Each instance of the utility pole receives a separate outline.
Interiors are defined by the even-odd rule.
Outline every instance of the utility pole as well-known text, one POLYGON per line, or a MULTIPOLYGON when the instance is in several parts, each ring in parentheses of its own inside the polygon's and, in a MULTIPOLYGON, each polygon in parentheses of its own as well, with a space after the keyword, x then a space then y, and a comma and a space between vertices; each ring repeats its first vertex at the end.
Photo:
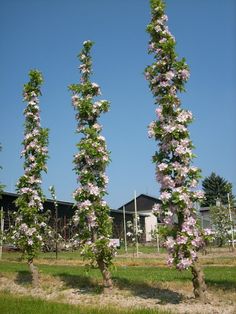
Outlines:
POLYGON ((126 225, 125 210, 125 206, 123 206, 123 219, 124 229, 123 227, 124 235, 124 241, 125 249, 125 253, 127 253, 127 240, 126 225))
POLYGON ((139 250, 138 235, 138 222, 137 207, 136 192, 135 190, 134 193, 134 199, 135 215, 135 232, 136 248, 136 255, 138 258, 139 250))
POLYGON ((231 210, 230 197, 229 193, 227 193, 228 203, 229 217, 231 225, 231 229, 232 245, 232 246, 233 251, 235 247, 234 244, 234 224, 233 222, 231 210))
POLYGON ((0 231, 0 260, 2 259, 2 255, 3 241, 4 225, 4 220, 3 211, 3 207, 1 207, 0 218, 0 222, 1 226, 0 231))

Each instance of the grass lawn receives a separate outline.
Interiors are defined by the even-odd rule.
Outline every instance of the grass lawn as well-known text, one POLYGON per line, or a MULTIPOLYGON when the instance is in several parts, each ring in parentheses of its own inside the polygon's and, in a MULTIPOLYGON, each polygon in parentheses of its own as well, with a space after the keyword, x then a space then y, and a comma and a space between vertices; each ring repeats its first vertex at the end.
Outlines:
POLYGON ((72 305, 53 302, 46 302, 42 300, 29 297, 25 297, 13 296, 6 293, 0 293, 0 312, 3 314, 30 314, 34 313, 41 314, 110 314, 114 313, 119 314, 166 314, 171 313, 166 311, 152 310, 151 309, 147 310, 143 309, 139 310, 120 310, 116 308, 108 307, 99 308, 91 307, 74 306, 72 305))
MULTIPOLYGON (((112 276, 118 287, 126 287, 144 285, 147 283, 179 281, 182 282, 190 281, 192 277, 190 271, 183 271, 181 272, 177 270, 164 267, 153 267, 131 266, 117 267, 112 269, 112 276)), ((100 281, 102 277, 98 269, 87 269, 83 266, 59 265, 53 265, 39 264, 39 269, 42 274, 48 274, 54 276, 58 276, 69 284, 70 280, 77 282, 81 285, 95 285, 91 280, 100 281)), ((226 266, 205 266, 204 271, 207 285, 216 287, 216 286, 227 289, 236 289, 236 267, 226 266)), ((0 264, 0 273, 12 272, 16 272, 23 275, 28 273, 28 268, 26 263, 21 263, 1 261, 0 264)))
MULTIPOLYGON (((102 292, 102 279, 100 271, 96 269, 87 269, 79 251, 69 252, 59 252, 57 261, 53 252, 40 254, 39 258, 34 260, 41 274, 40 294, 32 292, 31 283, 31 277, 26 262, 21 260, 21 254, 17 252, 3 252, 3 258, 0 262, 0 313, 23 314, 38 312, 36 314, 45 313, 84 313, 114 314, 125 313, 151 313, 177 313, 180 306, 184 309, 188 306, 186 313, 191 309, 191 303, 184 303, 192 294, 191 271, 182 272, 166 267, 166 255, 163 249, 158 255, 155 247, 140 247, 139 257, 133 256, 133 247, 129 248, 129 253, 125 254, 123 249, 118 250, 118 255, 114 260, 114 266, 111 270, 115 288, 112 294, 107 298, 105 304, 102 292), (143 310, 133 310, 133 304, 141 308, 143 310)), ((206 255, 200 254, 200 262, 202 263, 209 292, 214 300, 215 307, 209 308, 209 313, 222 313, 220 311, 235 304, 236 294, 236 254, 225 248, 220 251, 214 249, 206 255), (217 305, 217 299, 221 301, 217 305)), ((196 306, 195 310, 199 313, 205 309, 196 306)))

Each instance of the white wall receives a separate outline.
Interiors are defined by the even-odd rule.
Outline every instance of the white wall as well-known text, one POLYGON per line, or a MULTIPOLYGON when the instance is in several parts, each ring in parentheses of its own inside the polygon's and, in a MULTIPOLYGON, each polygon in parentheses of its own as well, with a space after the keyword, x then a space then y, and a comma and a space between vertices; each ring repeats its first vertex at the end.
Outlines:
POLYGON ((154 216, 151 212, 150 215, 147 217, 145 217, 145 224, 146 238, 146 242, 148 242, 152 241, 152 237, 151 234, 152 230, 156 230, 157 220, 156 216, 154 216))

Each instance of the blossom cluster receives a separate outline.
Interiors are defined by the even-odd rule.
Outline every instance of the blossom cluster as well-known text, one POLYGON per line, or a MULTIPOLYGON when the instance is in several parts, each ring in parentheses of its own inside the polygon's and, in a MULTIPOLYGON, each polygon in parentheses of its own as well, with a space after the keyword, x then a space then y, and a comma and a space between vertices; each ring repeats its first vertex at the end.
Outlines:
POLYGON ((16 222, 13 228, 12 240, 27 254, 29 258, 33 258, 36 254, 43 244, 42 234, 44 233, 46 225, 42 214, 44 197, 41 187, 41 171, 47 171, 46 163, 48 156, 48 130, 41 127, 40 121, 39 96, 41 94, 40 87, 43 81, 41 73, 35 69, 29 72, 30 79, 29 83, 25 84, 23 93, 24 99, 27 105, 24 111, 25 119, 25 130, 23 144, 24 148, 21 154, 24 159, 24 174, 17 183, 17 194, 19 195, 16 201, 16 204, 18 208, 16 222))
POLYGON ((92 72, 92 62, 90 52, 94 42, 89 41, 85 41, 79 57, 81 64, 79 68, 81 73, 81 79, 80 84, 72 84, 69 88, 72 92, 72 104, 76 111, 77 128, 77 132, 83 135, 77 146, 79 151, 74 155, 74 168, 78 176, 77 180, 80 186, 74 191, 73 196, 76 202, 75 206, 76 210, 73 218, 74 224, 78 230, 74 241, 82 247, 82 254, 88 257, 93 264, 98 260, 102 260, 109 266, 116 249, 110 240, 112 226, 109 207, 103 199, 106 194, 106 187, 108 182, 108 178, 105 173, 106 167, 110 161, 109 152, 107 149, 105 138, 101 135, 102 125, 99 124, 98 119, 101 114, 109 110, 109 101, 93 99, 101 95, 101 91, 99 85, 90 81, 90 76, 92 72))
POLYGON ((151 0, 152 16, 152 22, 146 27, 151 37, 149 44, 149 53, 154 54, 155 62, 145 69, 145 75, 157 104, 156 113, 156 120, 151 122, 148 129, 148 136, 153 138, 158 141, 158 150, 153 157, 153 160, 156 165, 156 179, 161 184, 160 204, 155 204, 153 208, 153 213, 162 218, 166 227, 169 231, 170 235, 166 240, 165 245, 170 255, 168 262, 169 265, 174 265, 181 270, 190 267, 197 259, 197 252, 204 244, 202 233, 198 226, 196 218, 196 211, 194 207, 195 203, 201 201, 204 197, 203 191, 197 190, 198 181, 200 177, 200 169, 191 166, 192 160, 195 156, 192 151, 194 147, 190 137, 188 126, 192 121, 193 117, 191 112, 182 108, 178 93, 184 91, 184 86, 190 76, 189 69, 184 59, 179 60, 175 51, 175 38, 170 32, 167 25, 168 19, 164 12, 164 4, 162 0, 151 0))

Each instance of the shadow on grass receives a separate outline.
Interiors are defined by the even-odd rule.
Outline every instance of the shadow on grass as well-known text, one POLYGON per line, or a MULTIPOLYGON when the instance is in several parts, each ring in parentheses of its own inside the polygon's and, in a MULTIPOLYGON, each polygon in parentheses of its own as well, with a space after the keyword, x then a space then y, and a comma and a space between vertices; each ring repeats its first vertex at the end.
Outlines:
POLYGON ((120 289, 127 289, 131 291, 134 296, 137 296, 145 299, 149 298, 161 300, 157 303, 162 304, 178 304, 183 300, 183 296, 179 293, 173 291, 169 289, 154 287, 145 282, 141 281, 131 281, 126 278, 118 277, 113 276, 113 279, 116 286, 120 289))
POLYGON ((226 290, 229 291, 236 292, 236 279, 234 280, 226 280, 222 279, 218 280, 219 279, 206 279, 206 285, 210 288, 219 288, 226 291, 226 290))
MULTIPOLYGON (((113 276, 114 286, 121 290, 124 289, 130 290, 133 295, 146 299, 150 298, 157 299, 159 304, 167 304, 169 303, 174 304, 178 304, 183 300, 182 295, 176 292, 166 289, 155 288, 146 283, 141 281, 134 282, 129 280, 125 278, 117 277, 113 276)), ((103 287, 96 281, 92 280, 92 278, 88 276, 78 275, 71 275, 64 273, 55 275, 58 277, 65 283, 68 288, 78 289, 80 293, 101 294, 103 291, 103 287)))
POLYGON ((71 288, 78 289, 80 293, 85 293, 98 294, 102 293, 103 289, 101 285, 90 277, 89 276, 79 275, 73 275, 65 273, 59 273, 61 274, 57 274, 54 276, 58 277, 65 283, 66 287, 71 288))
POLYGON ((30 272, 28 271, 18 271, 15 281, 17 284, 24 285, 32 284, 32 276, 30 272))

